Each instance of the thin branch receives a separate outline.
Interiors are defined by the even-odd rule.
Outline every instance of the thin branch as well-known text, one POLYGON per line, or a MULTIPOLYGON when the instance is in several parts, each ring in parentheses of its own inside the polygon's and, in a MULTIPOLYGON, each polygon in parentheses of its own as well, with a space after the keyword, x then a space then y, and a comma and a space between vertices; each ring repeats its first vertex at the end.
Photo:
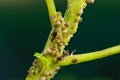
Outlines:
POLYGON ((57 12, 56 9, 54 2, 54 0, 46 0, 46 2, 49 14, 51 25, 53 29, 53 27, 54 25, 52 21, 51 16, 55 16, 57 12))
POLYGON ((66 36, 66 41, 67 39, 66 44, 67 46, 68 44, 68 43, 71 38, 71 36, 72 38, 75 32, 76 32, 78 27, 78 23, 82 21, 81 15, 83 14, 83 9, 85 8, 85 4, 88 4, 84 1, 86 0, 68 0, 67 8, 64 16, 64 21, 65 19, 66 24, 68 27, 67 26, 67 30, 69 34, 69 35, 66 36))
POLYGON ((87 53, 75 55, 71 55, 67 57, 62 61, 61 61, 56 65, 61 66, 67 66, 68 65, 81 63, 90 61, 99 59, 113 55, 118 54, 120 54, 120 45, 119 45, 117 46, 116 46, 109 48, 99 51, 87 53))
POLYGON ((46 0, 47 8, 48 6, 48 11, 50 16, 53 15, 57 14, 56 13, 56 10, 54 2, 54 0, 46 0))

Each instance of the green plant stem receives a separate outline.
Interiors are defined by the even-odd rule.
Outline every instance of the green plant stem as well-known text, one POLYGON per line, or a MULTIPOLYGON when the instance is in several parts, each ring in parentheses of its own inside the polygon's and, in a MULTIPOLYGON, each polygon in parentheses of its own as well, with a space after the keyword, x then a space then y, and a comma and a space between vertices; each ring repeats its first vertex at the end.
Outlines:
MULTIPOLYGON (((48 9, 49 17, 54 16, 52 15, 56 15, 57 11, 56 13, 56 8, 54 2, 54 0, 46 0, 47 7, 48 9)), ((54 26, 52 22, 51 17, 50 19, 52 27, 54 26)))
POLYGON ((120 46, 117 46, 100 51, 87 53, 83 54, 73 55, 69 55, 64 52, 64 49, 66 45, 67 47, 69 40, 70 42, 71 36, 72 38, 75 32, 76 32, 78 27, 78 23, 82 21, 82 18, 80 16, 82 15, 83 11, 83 10, 86 6, 86 0, 68 0, 67 8, 63 19, 62 14, 61 12, 57 12, 55 7, 54 0, 46 0, 46 2, 48 9, 50 19, 52 27, 52 29, 48 37, 48 39, 45 46, 43 51, 40 53, 35 53, 34 57, 35 56, 36 57, 32 65, 28 71, 28 74, 25 80, 49 80, 53 78, 56 73, 57 73, 61 66, 66 66, 68 65, 80 63, 90 61, 97 59, 98 59, 112 55, 120 53, 120 46))
POLYGON ((83 19, 80 17, 82 14, 83 13, 79 11, 82 11, 84 9, 86 1, 85 3, 85 0, 68 0, 68 5, 66 6, 68 6, 64 16, 64 18, 66 22, 70 22, 69 32, 73 33, 73 35, 76 31, 78 26, 78 20, 79 20, 83 19), (80 13, 79 14, 79 12, 80 12, 80 13))
POLYGON ((54 0, 46 0, 47 8, 48 6, 48 11, 50 16, 53 15, 57 14, 56 13, 56 10, 54 2, 54 0))
POLYGON ((67 66, 68 65, 81 63, 90 61, 99 59, 109 56, 117 54, 120 54, 120 45, 116 46, 109 48, 99 51, 94 52, 86 53, 75 55, 71 55, 67 57, 62 61, 61 61, 56 65, 61 66, 67 66), (71 60, 75 60, 76 58, 76 61, 75 62, 71 60))

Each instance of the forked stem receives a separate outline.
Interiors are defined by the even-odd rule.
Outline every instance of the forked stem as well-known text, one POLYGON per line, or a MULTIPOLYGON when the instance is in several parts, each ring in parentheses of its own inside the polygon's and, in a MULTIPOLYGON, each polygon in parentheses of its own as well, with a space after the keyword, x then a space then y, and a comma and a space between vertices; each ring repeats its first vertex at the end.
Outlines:
POLYGON ((60 68, 61 66, 65 66, 73 64, 77 64, 80 63, 94 60, 102 58, 113 55, 118 54, 120 53, 120 45, 113 47, 100 51, 93 52, 81 54, 75 55, 69 55, 67 51, 63 49, 67 46, 69 41, 70 41, 71 37, 73 37, 74 33, 76 32, 78 27, 78 23, 82 21, 82 19, 80 16, 82 15, 83 11, 87 4, 86 2, 92 3, 95 1, 93 0, 68 0, 67 8, 63 19, 62 14, 61 12, 57 12, 55 7, 54 0, 46 0, 46 2, 48 9, 50 19, 52 27, 52 29, 49 36, 44 49, 41 53, 35 53, 35 55, 34 55, 36 58, 32 64, 32 65, 28 71, 28 74, 25 80, 49 80, 53 78, 60 68))
POLYGON ((120 54, 120 45, 119 45, 117 46, 116 46, 109 48, 99 51, 92 52, 79 54, 75 55, 71 55, 67 57, 62 61, 61 61, 56 65, 61 66, 67 66, 68 65, 81 63, 95 60, 99 59, 113 55, 120 54))

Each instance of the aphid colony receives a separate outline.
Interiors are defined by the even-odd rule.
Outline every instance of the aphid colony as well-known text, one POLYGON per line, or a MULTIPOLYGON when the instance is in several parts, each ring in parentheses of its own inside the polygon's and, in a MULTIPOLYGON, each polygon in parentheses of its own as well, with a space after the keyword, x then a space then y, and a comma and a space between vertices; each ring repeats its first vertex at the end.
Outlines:
MULTIPOLYGON (((53 56, 53 62, 58 62, 62 60, 64 60, 65 57, 70 56, 72 56, 73 53, 70 54, 72 55, 69 55, 69 51, 67 50, 62 50, 64 46, 65 47, 67 45, 70 38, 76 31, 74 31, 74 30, 78 30, 76 28, 78 27, 74 26, 71 26, 71 23, 69 22, 65 22, 63 16, 62 18, 62 14, 59 12, 57 12, 57 14, 50 17, 52 24, 52 28, 53 30, 51 31, 50 38, 51 43, 55 44, 53 46, 52 44, 49 48, 45 49, 43 56, 44 55, 49 55, 53 56), (71 27, 71 30, 73 30, 73 31, 68 31, 71 27), (61 50, 62 54, 61 55, 59 54, 61 50)), ((91 3, 95 2, 93 1, 95 0, 86 0, 86 1, 83 6, 78 12, 76 15, 76 17, 74 23, 75 25, 79 23, 80 22, 82 22, 82 18, 80 17, 83 13, 83 9, 87 6, 87 3, 86 2, 91 3)), ((52 78, 55 73, 61 68, 59 67, 54 68, 56 69, 46 71, 43 75, 44 76, 41 76, 40 80, 46 80, 52 78)), ((78 62, 76 58, 75 58, 71 59, 72 64, 73 63, 77 63, 78 62)), ((69 6, 66 8, 69 9, 69 6)))
POLYGON ((40 78, 40 80, 47 80, 54 77, 54 74, 58 73, 56 72, 61 68, 57 66, 57 68, 56 66, 53 70, 49 70, 44 73, 40 78))
POLYGON ((61 47, 65 47, 63 46, 67 45, 67 41, 65 40, 67 40, 67 36, 69 36, 69 34, 67 28, 68 27, 70 26, 70 23, 68 22, 65 23, 64 18, 62 18, 62 14, 59 12, 57 12, 57 14, 53 16, 50 17, 53 24, 52 23, 53 27, 53 30, 51 31, 50 38, 51 43, 55 44, 53 45, 52 45, 44 51, 44 55, 48 55, 47 54, 57 57, 55 56, 61 55, 59 53, 61 52, 62 54, 63 49, 62 51, 63 48, 61 47))
MULTIPOLYGON (((43 67, 43 63, 41 63, 41 61, 37 58, 36 58, 33 63, 32 65, 34 65, 29 69, 28 73, 30 74, 27 76, 31 77, 41 72, 44 68, 43 67)), ((59 66, 54 66, 56 67, 52 67, 54 68, 50 70, 46 70, 44 71, 46 72, 42 73, 42 77, 41 75, 39 80, 46 80, 54 77, 54 73, 55 75, 60 68, 59 66)), ((46 62, 45 66, 47 64, 46 62)))
POLYGON ((33 65, 28 71, 29 75, 27 76, 35 75, 40 72, 42 67, 41 68, 41 64, 39 60, 40 59, 35 59, 33 63, 31 64, 33 65))
MULTIPOLYGON (((53 60, 54 63, 55 61, 55 63, 63 60, 68 56, 73 56, 71 55, 75 52, 73 51, 70 55, 68 50, 62 50, 64 49, 67 44, 68 46, 68 42, 73 35, 76 31, 78 29, 75 29, 79 26, 77 26, 79 22, 83 22, 82 21, 81 15, 83 14, 83 10, 87 5, 87 3, 92 3, 95 1, 93 0, 86 0, 86 2, 84 3, 82 7, 74 16, 73 22, 66 22, 62 16, 61 12, 57 12, 57 14, 55 15, 50 16, 50 18, 52 25, 52 30, 50 34, 50 38, 49 41, 51 41, 49 47, 47 47, 44 51, 42 55, 44 56, 42 57, 49 55, 51 55, 53 60)), ((39 72, 40 74, 41 76, 40 75, 39 80, 49 80, 54 77, 54 76, 60 68, 59 66, 55 66, 51 69, 49 70, 45 70, 45 72, 44 73, 40 73, 41 72, 44 71, 45 68, 43 67, 44 65, 43 63, 44 61, 43 62, 39 60, 41 59, 37 58, 36 58, 33 63, 32 65, 34 65, 29 69, 28 73, 30 74, 27 76, 32 77, 33 77, 33 76, 38 74, 39 72)), ((71 60, 72 63, 76 63, 79 61, 75 58, 74 58, 72 59, 71 60)), ((71 6, 70 3, 67 7, 67 9, 70 9, 71 6)), ((46 65, 47 63, 44 64, 46 65)))
MULTIPOLYGON (((62 50, 67 44, 68 46, 68 42, 72 36, 76 31, 75 30, 77 30, 76 27, 77 29, 76 24, 77 24, 82 21, 82 18, 80 17, 83 13, 83 9, 87 6, 86 1, 83 6, 78 12, 76 15, 75 21, 73 26, 72 27, 70 22, 65 22, 63 17, 62 16, 61 12, 57 12, 57 14, 50 17, 52 24, 52 30, 50 35, 51 43, 55 44, 53 45, 52 45, 46 49, 45 50, 44 55, 50 55, 54 57, 53 60, 54 61, 56 62, 56 60, 59 61, 59 60, 63 60, 65 58, 63 57, 67 57, 64 55, 65 51, 66 50, 62 50), (73 30, 74 31, 67 31, 69 30, 73 30), (61 52, 63 54, 58 54, 61 52)), ((66 8, 69 9, 69 8, 70 7, 66 8)), ((66 53, 68 53, 67 51, 66 53)), ((73 62, 75 62, 74 60, 73 62)), ((68 57, 68 54, 67 55, 68 57)))

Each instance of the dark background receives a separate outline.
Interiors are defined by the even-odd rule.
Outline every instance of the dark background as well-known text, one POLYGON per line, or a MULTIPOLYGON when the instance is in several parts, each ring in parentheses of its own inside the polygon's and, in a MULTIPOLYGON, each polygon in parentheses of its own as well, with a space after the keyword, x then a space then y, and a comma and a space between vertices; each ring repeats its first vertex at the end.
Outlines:
MULTIPOLYGON (((27 75, 27 71, 31 64, 34 58, 33 55, 36 52, 41 52, 43 49, 49 33, 51 29, 51 27, 48 14, 47 9, 45 2, 45 0, 0 0, 0 80, 24 80, 25 76, 27 75)), ((83 21, 79 26, 78 32, 75 35, 71 40, 68 47, 66 48, 71 51, 75 49, 78 51, 75 53, 82 53, 94 51, 101 50, 105 48, 120 44, 120 1, 118 0, 96 0, 94 4, 89 4, 85 10, 84 9, 84 13, 82 16, 84 20, 83 21)), ((113 55, 115 56, 108 57, 103 59, 85 63, 70 66, 64 67, 58 73, 53 80, 120 80, 120 55, 113 55)), ((57 8, 58 11, 62 11, 64 13, 66 5, 67 0, 55 0, 57 8)))

